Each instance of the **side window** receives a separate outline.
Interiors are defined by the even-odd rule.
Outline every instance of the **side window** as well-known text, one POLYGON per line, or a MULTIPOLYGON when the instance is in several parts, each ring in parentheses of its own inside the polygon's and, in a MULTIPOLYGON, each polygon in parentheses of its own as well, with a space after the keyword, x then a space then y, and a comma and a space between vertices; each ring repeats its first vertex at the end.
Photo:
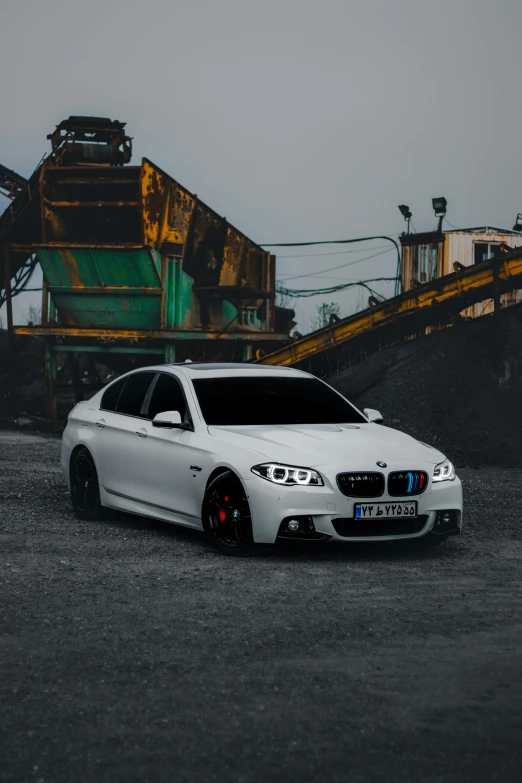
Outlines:
POLYGON ((183 422, 187 414, 185 398, 181 387, 177 379, 170 375, 164 374, 160 374, 154 388, 149 406, 148 414, 148 418, 152 419, 160 412, 177 410, 180 414, 183 422))
POLYGON ((119 397, 117 404, 116 411, 120 413, 138 417, 141 416, 141 411, 147 392, 152 381, 155 376, 154 372, 138 372, 135 374, 127 377, 125 385, 119 397))
POLYGON ((109 411, 115 411, 121 392, 128 378, 123 378, 109 386, 102 397, 101 404, 101 409, 109 411))

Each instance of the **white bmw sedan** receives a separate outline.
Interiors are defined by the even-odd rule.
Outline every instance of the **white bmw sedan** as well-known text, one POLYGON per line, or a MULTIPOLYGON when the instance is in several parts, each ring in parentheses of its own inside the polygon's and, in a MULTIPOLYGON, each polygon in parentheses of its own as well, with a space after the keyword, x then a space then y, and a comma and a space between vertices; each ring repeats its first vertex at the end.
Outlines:
POLYGON ((364 541, 416 539, 419 545, 431 547, 460 532, 462 521, 462 486, 450 461, 439 451, 399 431, 383 426, 379 412, 365 409, 363 414, 328 384, 304 372, 293 369, 258 365, 188 363, 181 365, 164 365, 132 371, 111 383, 89 400, 78 403, 69 415, 62 442, 62 468, 70 490, 74 510, 81 519, 94 520, 107 507, 204 530, 219 552, 242 555, 257 543, 273 543, 280 539, 356 542, 364 541))

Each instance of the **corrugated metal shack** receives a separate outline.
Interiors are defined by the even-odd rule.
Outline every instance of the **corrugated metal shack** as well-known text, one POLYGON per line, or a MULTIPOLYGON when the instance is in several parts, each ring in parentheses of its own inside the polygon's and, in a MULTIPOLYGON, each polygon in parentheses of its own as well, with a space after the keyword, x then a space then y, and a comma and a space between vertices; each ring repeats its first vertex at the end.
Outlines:
MULTIPOLYGON (((504 251, 522 246, 522 237, 520 232, 485 226, 481 227, 422 233, 403 234, 401 238, 402 250, 402 291, 408 291, 420 284, 425 284, 464 267, 469 267, 495 257, 504 251)), ((494 304, 492 299, 477 304, 463 311, 462 315, 466 317, 476 317, 493 312, 494 304)), ((500 305, 506 306, 522 300, 522 291, 514 290, 501 296, 500 305)))
POLYGON ((49 136, 53 149, 0 218, 0 241, 3 253, 0 268, 0 288, 9 286, 9 282, 37 256, 44 274, 41 326, 15 327, 15 333, 42 336, 46 342, 46 374, 49 417, 55 417, 56 353, 138 354, 146 361, 182 361, 186 359, 249 360, 288 341, 294 312, 275 307, 275 259, 148 159, 143 159, 140 166, 130 166, 131 141, 124 131, 124 123, 91 117, 69 117, 49 136))

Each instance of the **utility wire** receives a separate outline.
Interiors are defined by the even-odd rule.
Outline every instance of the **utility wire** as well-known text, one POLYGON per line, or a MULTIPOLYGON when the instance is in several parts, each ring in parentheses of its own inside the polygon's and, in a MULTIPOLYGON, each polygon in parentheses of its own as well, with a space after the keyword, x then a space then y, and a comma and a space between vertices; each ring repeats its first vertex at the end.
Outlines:
POLYGON ((396 277, 382 277, 346 283, 321 289, 288 289, 282 286, 277 287, 278 293, 284 296, 288 296, 292 298, 307 298, 312 296, 332 294, 354 286, 362 286, 368 289, 373 295, 382 296, 374 291, 367 285, 368 283, 384 281, 396 281, 396 277))
POLYGON ((333 240, 312 241, 302 242, 272 243, 259 243, 260 246, 265 247, 295 247, 319 245, 338 244, 347 244, 373 240, 380 239, 388 239, 391 237, 398 237, 402 234, 393 234, 389 235, 379 235, 368 237, 362 237, 353 239, 333 240))
POLYGON ((444 221, 451 227, 457 230, 461 230, 461 228, 454 225, 448 221, 446 217, 444 217, 444 221))
POLYGON ((319 272, 306 273, 301 275, 293 275, 288 277, 280 278, 279 282, 285 282, 288 280, 298 279, 308 277, 317 276, 324 272, 328 272, 354 265, 375 258, 384 254, 390 252, 391 248, 386 248, 386 249, 378 253, 359 259, 324 270, 320 270, 319 272))
MULTIPOLYGON (((324 253, 314 254, 301 254, 277 255, 278 262, 287 258, 305 258, 322 257, 364 252, 366 248, 361 248, 357 249, 341 251, 336 251, 324 253)), ((374 250, 378 250, 383 248, 390 249, 389 246, 379 246, 374 248, 374 250)))

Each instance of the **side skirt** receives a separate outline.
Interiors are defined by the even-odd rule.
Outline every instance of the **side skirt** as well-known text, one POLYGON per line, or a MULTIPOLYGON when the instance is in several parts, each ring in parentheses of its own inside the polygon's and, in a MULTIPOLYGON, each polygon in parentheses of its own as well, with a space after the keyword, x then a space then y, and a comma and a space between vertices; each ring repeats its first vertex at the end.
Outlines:
POLYGON ((183 526, 199 530, 203 530, 202 519, 187 515, 179 511, 165 508, 161 506, 146 504, 124 495, 114 492, 109 492, 100 485, 100 491, 101 505, 110 508, 183 526))

